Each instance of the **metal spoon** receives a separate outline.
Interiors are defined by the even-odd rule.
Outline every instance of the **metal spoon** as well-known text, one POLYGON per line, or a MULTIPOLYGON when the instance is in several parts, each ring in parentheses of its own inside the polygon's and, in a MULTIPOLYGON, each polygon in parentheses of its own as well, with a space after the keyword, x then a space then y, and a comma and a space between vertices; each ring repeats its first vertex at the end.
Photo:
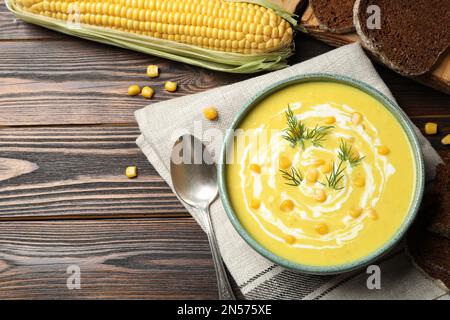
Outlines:
POLYGON ((209 208, 211 204, 217 196, 218 191, 216 167, 211 156, 201 141, 190 135, 183 135, 176 141, 172 150, 170 169, 172 181, 175 191, 180 198, 189 205, 195 208, 200 212, 200 216, 206 231, 211 249, 216 273, 219 292, 219 298, 222 300, 236 300, 227 277, 225 269, 220 255, 214 230, 212 225, 209 208))

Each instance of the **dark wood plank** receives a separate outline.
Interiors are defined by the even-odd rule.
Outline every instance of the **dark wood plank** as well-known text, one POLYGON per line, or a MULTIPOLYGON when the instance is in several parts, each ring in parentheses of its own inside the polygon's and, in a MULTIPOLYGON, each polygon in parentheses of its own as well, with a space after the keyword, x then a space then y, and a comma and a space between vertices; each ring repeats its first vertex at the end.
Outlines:
POLYGON ((111 123, 127 123, 134 122, 133 111, 149 104, 179 96, 203 91, 218 86, 242 79, 242 76, 226 74, 219 75, 210 71, 122 49, 83 40, 70 40, 64 41, 41 42, 43 41, 11 42, 1 43, 2 51, 0 58, 0 76, 2 80, 0 87, 0 125, 88 124, 111 123), (127 87, 135 83, 141 85, 151 85, 156 90, 155 99, 147 100, 141 97, 127 97, 127 87), (161 70, 161 76, 153 81, 145 75, 148 64, 158 64, 161 70), (168 80, 179 82, 179 92, 169 94, 163 90, 163 83, 168 80))
POLYGON ((68 126, 70 127, 0 128, 0 219, 11 218, 46 218, 57 217, 74 218, 79 217, 158 216, 171 217, 186 216, 186 211, 163 180, 150 165, 145 157, 135 144, 135 139, 138 134, 138 128, 134 126, 97 127, 87 126, 68 126), (124 174, 124 170, 129 165, 137 165, 139 169, 139 178, 130 180, 124 174))
MULTIPOLYGON (((135 139, 138 134, 138 128, 134 126, 73 126, 63 127, 0 128, 0 219, 42 219, 57 218, 61 219, 109 217, 182 217, 188 214, 163 180, 151 166, 135 144, 135 139), (123 174, 127 165, 137 165, 139 169, 139 178, 130 180, 123 174)), ((430 138, 436 148, 444 154, 450 152, 449 148, 442 145, 440 141, 445 132, 450 132, 450 118, 438 118, 434 117, 414 118, 415 122, 422 127, 426 121, 437 120, 440 127, 440 133, 430 138)))
POLYGON ((163 220, 155 219, 118 220, 21 222, 0 222, 0 298, 5 299, 56 299, 105 298, 123 299, 127 298, 166 299, 210 299, 217 298, 215 276, 207 240, 199 226, 191 219, 163 220), (81 290, 68 290, 66 284, 68 275, 66 271, 69 265, 78 265, 81 270, 81 290))
POLYGON ((0 4, 0 41, 21 40, 55 40, 64 38, 64 35, 44 28, 32 25, 21 20, 15 17, 6 7, 6 6, 3 0, 0 4))
MULTIPOLYGON (((244 75, 223 74, 113 47, 82 40, 69 39, 64 41, 43 42, 35 41, 1 43, 3 56, 0 56, 0 76, 3 80, 0 84, 0 126, 75 124, 134 123, 133 111, 148 104, 183 95, 200 92, 244 79, 244 75), (156 90, 155 98, 149 101, 139 97, 128 97, 126 94, 127 86, 134 83, 153 85, 156 90), (153 81, 146 77, 145 71, 147 64, 158 64, 161 68, 161 77, 153 81), (180 90, 174 94, 165 93, 161 86, 167 80, 177 81, 180 85, 180 90)), ((383 77, 398 99, 401 105, 410 116, 433 115, 449 115, 450 96, 433 90, 379 67, 383 77)), ((303 61, 332 48, 301 34, 297 40, 297 54, 292 62, 303 61)))

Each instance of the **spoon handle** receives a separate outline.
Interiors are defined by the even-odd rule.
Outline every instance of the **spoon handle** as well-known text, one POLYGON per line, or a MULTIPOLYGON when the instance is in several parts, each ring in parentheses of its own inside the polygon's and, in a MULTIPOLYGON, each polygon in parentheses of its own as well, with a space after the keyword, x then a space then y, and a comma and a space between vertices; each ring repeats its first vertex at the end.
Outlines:
POLYGON ((236 299, 227 276, 225 268, 220 254, 214 229, 213 229, 210 215, 209 206, 205 208, 201 209, 206 232, 211 249, 212 253, 213 261, 216 273, 218 287, 220 300, 234 300, 236 299))

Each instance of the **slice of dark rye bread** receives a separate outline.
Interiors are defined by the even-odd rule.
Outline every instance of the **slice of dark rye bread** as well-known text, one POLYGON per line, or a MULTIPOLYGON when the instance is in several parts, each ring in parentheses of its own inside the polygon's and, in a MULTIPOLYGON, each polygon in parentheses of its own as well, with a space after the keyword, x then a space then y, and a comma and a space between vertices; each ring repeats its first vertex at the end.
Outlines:
POLYGON ((363 46, 369 50, 387 66, 404 75, 410 76, 423 74, 432 69, 441 54, 445 52, 450 43, 450 0, 356 0, 354 8, 354 22, 357 32, 361 39, 363 46), (372 30, 367 27, 367 20, 373 13, 367 13, 367 8, 372 5, 377 5, 381 10, 381 28, 372 30))
POLYGON ((446 163, 438 165, 436 169, 436 177, 433 183, 433 189, 432 193, 435 209, 433 213, 430 218, 428 229, 433 232, 450 239, 450 160, 445 159, 446 163))
POLYGON ((415 266, 421 271, 429 277, 433 279, 445 290, 449 291, 450 285, 450 239, 442 237, 428 231, 422 231, 419 233, 414 235, 414 237, 409 236, 407 240, 407 252, 412 258, 415 266))
POLYGON ((422 208, 414 224, 408 233, 407 240, 407 244, 408 250, 416 266, 422 271, 445 286, 446 288, 450 288, 450 156, 444 159, 444 164, 440 164, 436 169, 436 176, 431 190, 425 194, 422 208))
POLYGON ((346 33, 354 31, 353 18, 353 6, 356 0, 310 0, 310 4, 312 7, 315 16, 318 20, 321 28, 335 33, 346 33))

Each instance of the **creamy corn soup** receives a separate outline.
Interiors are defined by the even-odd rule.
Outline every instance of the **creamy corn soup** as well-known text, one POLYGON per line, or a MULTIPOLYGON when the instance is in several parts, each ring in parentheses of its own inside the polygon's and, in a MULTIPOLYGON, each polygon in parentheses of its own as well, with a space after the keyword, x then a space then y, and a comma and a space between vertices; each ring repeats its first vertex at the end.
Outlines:
POLYGON ((373 253, 392 237, 405 219, 411 204, 415 186, 415 164, 410 144, 406 135, 394 116, 376 100, 367 94, 350 86, 329 82, 314 82, 289 86, 267 97, 250 111, 239 126, 248 136, 236 138, 233 151, 234 161, 226 166, 226 181, 231 203, 240 222, 253 238, 264 247, 277 255, 294 262, 314 266, 333 266, 352 262, 373 253))

